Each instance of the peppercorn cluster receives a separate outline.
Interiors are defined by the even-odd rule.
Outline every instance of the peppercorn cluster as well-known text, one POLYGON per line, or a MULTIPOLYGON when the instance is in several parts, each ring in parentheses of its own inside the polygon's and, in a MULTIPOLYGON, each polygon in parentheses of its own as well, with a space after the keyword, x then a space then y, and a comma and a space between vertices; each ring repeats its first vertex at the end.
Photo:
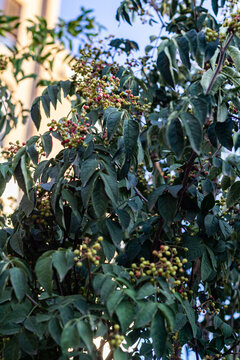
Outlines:
POLYGON ((70 120, 65 117, 58 122, 56 120, 52 120, 48 125, 49 127, 49 131, 56 131, 61 136, 62 140, 61 144, 65 147, 72 148, 76 148, 80 145, 84 145, 84 141, 86 137, 87 134, 90 133, 90 124, 83 119, 77 114, 76 113, 77 120, 78 118, 77 122, 73 120, 70 120))
POLYGON ((101 248, 100 242, 103 241, 103 237, 99 236, 95 242, 91 245, 90 244, 91 240, 89 237, 85 237, 83 242, 79 247, 79 249, 75 249, 74 252, 75 255, 74 260, 75 261, 77 266, 80 267, 83 265, 83 260, 87 260, 91 262, 96 266, 98 266, 100 262, 100 258, 101 258, 97 253, 101 248))
POLYGON ((124 339, 124 336, 119 334, 120 326, 119 324, 114 324, 113 328, 114 332, 111 332, 110 335, 111 341, 110 339, 110 344, 115 347, 119 347, 124 339))
POLYGON ((212 30, 212 29, 207 27, 205 30, 205 38, 207 42, 209 42, 216 41, 218 37, 218 35, 217 31, 212 30))
MULTIPOLYGON (((174 279, 171 283, 171 292, 175 293, 176 289, 181 296, 185 299, 189 298, 188 297, 186 286, 187 286, 188 278, 184 276, 185 272, 183 265, 187 263, 187 259, 183 257, 182 261, 178 256, 178 252, 177 248, 165 245, 161 245, 159 252, 154 249, 153 254, 157 259, 155 262, 151 262, 142 257, 140 259, 140 264, 138 265, 135 263, 132 264, 129 273, 133 282, 136 282, 137 279, 147 276, 151 276, 150 281, 157 286, 159 277, 163 277, 169 282, 170 278, 174 279)), ((189 249, 185 248, 186 252, 189 249)))
POLYGON ((74 78, 76 82, 76 91, 84 98, 85 102, 83 106, 81 115, 84 117, 92 110, 100 108, 106 109, 111 106, 118 108, 122 108, 134 111, 136 116, 145 112, 148 113, 151 107, 151 103, 141 103, 138 96, 133 96, 131 89, 127 89, 123 91, 120 91, 120 80, 116 75, 119 68, 114 64, 107 64, 102 60, 91 59, 92 53, 90 49, 88 52, 81 51, 82 58, 73 66, 72 70, 74 70, 75 74, 74 78), (103 69, 106 65, 110 67, 110 71, 107 75, 103 75, 103 69))
POLYGON ((223 24, 224 27, 228 27, 229 32, 235 33, 239 38, 240 36, 240 9, 237 9, 235 13, 230 13, 231 19, 225 19, 224 23, 223 24))
POLYGON ((53 215, 51 208, 50 197, 49 193, 44 190, 39 183, 36 187, 36 198, 37 196, 36 209, 32 217, 35 221, 36 224, 41 224, 46 227, 49 225, 49 220, 53 215))

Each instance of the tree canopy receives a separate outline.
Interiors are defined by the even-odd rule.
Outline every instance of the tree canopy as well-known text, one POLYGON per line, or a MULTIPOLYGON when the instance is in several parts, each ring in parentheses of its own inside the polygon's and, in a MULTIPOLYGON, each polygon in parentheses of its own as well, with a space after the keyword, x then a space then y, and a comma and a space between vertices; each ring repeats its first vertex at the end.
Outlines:
MULTIPOLYGON (((240 115, 240 12, 234 2, 212 1, 210 10, 200 1, 123 0, 116 12, 116 21, 125 21, 134 27, 134 18, 140 17, 143 24, 158 22, 160 32, 151 36, 143 57, 137 57, 138 44, 130 39, 108 38, 103 41, 92 41, 90 32, 95 33, 96 23, 86 10, 74 21, 49 30, 45 19, 39 18, 29 27, 31 46, 23 52, 16 45, 8 57, 1 56, 1 68, 4 72, 8 62, 13 63, 15 80, 20 81, 35 74, 23 74, 21 64, 30 58, 51 68, 51 51, 47 57, 45 50, 79 34, 88 34, 88 40, 81 46, 78 54, 67 57, 74 74, 69 80, 53 81, 41 79, 38 84, 46 86, 41 96, 35 99, 30 110, 31 117, 38 131, 44 113, 49 119, 47 132, 32 137, 23 144, 17 143, 2 151, 5 160, 0 164, 0 194, 13 176, 23 193, 20 204, 11 216, 2 212, 0 236, 0 342, 2 359, 101 360, 106 346, 109 350, 107 359, 122 360, 183 359, 191 352, 197 359, 237 359, 240 351, 239 327, 240 215, 240 167, 238 151, 240 146, 239 125, 240 115), (64 97, 71 102, 71 111, 56 119, 51 119, 51 108, 57 108, 64 97), (54 158, 51 154, 53 137, 59 140, 60 151, 54 158), (118 52, 126 55, 125 65, 119 65, 115 59, 118 52)), ((10 95, 0 98, 0 128, 4 137, 22 116, 15 113, 15 104, 10 95)), ((18 19, 1 15, 1 35, 14 31, 18 19)), ((7 84, 1 83, 0 91, 6 94, 7 84)))

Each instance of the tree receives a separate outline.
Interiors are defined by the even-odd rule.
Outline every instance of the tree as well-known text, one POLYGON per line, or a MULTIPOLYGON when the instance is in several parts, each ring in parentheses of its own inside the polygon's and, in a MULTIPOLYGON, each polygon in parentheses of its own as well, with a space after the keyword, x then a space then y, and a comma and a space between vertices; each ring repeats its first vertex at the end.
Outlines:
MULTIPOLYGON (((237 359, 239 352, 239 201, 240 197, 239 160, 238 154, 225 151, 239 148, 239 126, 240 12, 225 6, 225 21, 221 22, 200 3, 181 1, 168 2, 123 0, 117 12, 117 20, 125 19, 130 25, 135 14, 142 16, 143 21, 155 22, 155 15, 168 36, 152 36, 146 50, 147 55, 136 61, 130 55, 139 46, 131 40, 112 39, 108 51, 88 45, 80 51, 79 59, 72 63, 74 74, 72 80, 50 83, 41 96, 33 102, 31 116, 38 130, 41 120, 40 103, 48 117, 51 103, 55 108, 64 96, 72 100, 72 112, 49 122, 49 132, 30 138, 24 146, 13 145, 1 167, 1 193, 12 175, 24 193, 18 208, 5 223, 0 233, 1 257, 0 283, 1 295, 0 299, 2 359, 102 359, 104 346, 110 344, 108 359, 184 359, 181 349, 194 352, 197 359, 237 359), (127 53, 126 66, 120 66, 113 60, 116 49, 127 53), (50 158, 53 136, 60 140, 62 148, 55 158, 50 158), (94 339, 101 339, 97 347, 94 339), (153 56, 157 48, 157 59, 153 56)), ((213 12, 217 15, 219 6, 217 1, 212 1, 213 12)))

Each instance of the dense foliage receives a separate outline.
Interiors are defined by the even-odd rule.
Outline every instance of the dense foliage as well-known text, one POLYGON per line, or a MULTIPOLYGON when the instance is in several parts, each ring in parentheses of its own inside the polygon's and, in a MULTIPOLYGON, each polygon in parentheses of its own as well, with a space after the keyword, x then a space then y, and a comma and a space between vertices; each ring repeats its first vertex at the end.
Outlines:
POLYGON ((133 40, 111 39, 109 46, 102 44, 82 47, 77 58, 71 62, 74 75, 68 81, 48 82, 43 94, 33 102, 31 116, 38 130, 42 119, 41 105, 47 117, 51 115, 50 106, 56 108, 64 97, 72 101, 72 111, 58 119, 50 119, 47 132, 31 138, 24 144, 13 144, 4 152, 5 160, 0 166, 1 194, 12 175, 24 193, 18 208, 10 217, 3 214, 0 235, 1 260, 0 265, 0 327, 2 359, 102 359, 104 348, 109 347, 108 360, 147 359, 184 359, 186 352, 194 352, 197 359, 237 359, 239 351, 239 268, 240 264, 239 237, 240 224, 239 211, 240 190, 239 171, 239 157, 235 151, 240 147, 239 127, 240 99, 240 12, 234 9, 234 4, 222 2, 224 19, 218 22, 218 1, 212 1, 213 14, 200 3, 184 1, 157 1, 123 0, 117 11, 117 20, 126 20, 131 26, 134 16, 140 16, 143 23, 159 21, 160 35, 152 35, 144 57, 137 59, 132 55, 139 47, 133 40), (116 50, 127 55, 126 65, 120 66, 114 60, 116 50), (56 157, 51 157, 53 137, 58 139, 62 149, 56 157))

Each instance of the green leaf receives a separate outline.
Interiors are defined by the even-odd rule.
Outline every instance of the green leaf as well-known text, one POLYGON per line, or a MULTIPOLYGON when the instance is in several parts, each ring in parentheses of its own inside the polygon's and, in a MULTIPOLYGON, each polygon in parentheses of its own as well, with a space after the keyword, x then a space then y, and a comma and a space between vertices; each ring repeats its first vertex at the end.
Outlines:
POLYGON ((71 88, 71 81, 67 80, 65 81, 60 81, 60 85, 63 91, 64 95, 65 98, 68 94, 69 95, 71 88))
POLYGON ((116 308, 122 300, 124 296, 123 292, 121 291, 113 291, 115 292, 111 293, 107 300, 106 305, 108 312, 111 317, 116 308))
POLYGON ((121 348, 118 347, 118 348, 114 350, 113 359, 116 360, 128 360, 128 357, 127 352, 123 352, 121 348))
POLYGON ((59 90, 58 85, 54 84, 55 85, 51 85, 47 87, 47 89, 50 100, 56 110, 56 108, 57 102, 59 90))
POLYGON ((153 343, 154 352, 157 358, 160 359, 164 354, 166 346, 167 337, 167 333, 165 328, 164 319, 162 315, 158 312, 157 312, 152 321, 150 331, 150 338, 152 339, 153 343))
POLYGON ((71 191, 67 189, 63 189, 61 193, 62 198, 66 201, 67 201, 71 208, 74 214, 77 218, 80 223, 81 221, 81 217, 78 210, 78 203, 77 198, 71 191))
POLYGON ((124 143, 126 156, 127 158, 131 158, 133 154, 137 147, 137 142, 139 134, 139 123, 135 120, 133 118, 127 117, 124 121, 124 130, 123 134, 124 138, 124 143))
POLYGON ((124 300, 117 306, 116 311, 116 313, 119 320, 120 326, 121 324, 121 329, 123 333, 126 332, 129 326, 133 321, 135 314, 135 308, 133 304, 128 300, 124 300))
POLYGON ((201 204, 201 210, 206 211, 207 211, 213 208, 215 204, 215 199, 213 194, 211 193, 209 193, 209 194, 205 196, 201 204))
POLYGON ((216 216, 212 215, 213 214, 208 214, 204 219, 204 223, 207 235, 210 236, 211 236, 217 233, 219 224, 219 222, 216 216))
POLYGON ((232 232, 232 228, 226 221, 220 220, 219 219, 219 223, 220 229, 225 239, 225 240, 229 238, 231 236, 232 232))
POLYGON ((137 300, 141 300, 145 298, 146 297, 147 297, 156 293, 156 289, 155 288, 152 284, 148 282, 149 283, 144 284, 138 291, 136 297, 137 300))
POLYGON ((153 302, 145 302, 141 304, 139 304, 140 306, 139 310, 137 313, 135 321, 135 327, 137 328, 141 328, 143 327, 150 322, 151 322, 157 310, 157 305, 153 302))
POLYGON ((187 135, 188 135, 190 143, 194 151, 198 154, 200 153, 201 146, 202 142, 203 132, 202 126, 198 120, 194 116, 189 113, 182 113, 181 118, 185 127, 187 135))
POLYGON ((76 323, 74 323, 71 321, 70 321, 66 323, 62 332, 61 339, 61 345, 63 353, 70 355, 69 354, 68 350, 69 348, 73 348, 75 349, 79 347, 81 343, 80 340, 78 329, 76 325, 76 323))
POLYGON ((41 100, 43 107, 45 113, 48 118, 50 117, 50 98, 48 94, 44 94, 41 96, 41 100))
POLYGON ((107 130, 108 140, 111 140, 120 123, 123 118, 125 113, 124 111, 120 111, 117 109, 113 107, 108 107, 104 112, 104 119, 106 123, 107 130))
POLYGON ((12 339, 8 340, 4 348, 4 360, 19 360, 21 356, 21 351, 18 343, 16 338, 10 338, 12 339))
POLYGON ((180 56, 181 59, 183 64, 185 65, 188 70, 190 70, 191 66, 190 60, 189 57, 189 44, 187 39, 185 36, 181 36, 176 39, 178 45, 178 49, 180 56))
POLYGON ((221 182, 221 186, 222 190, 226 190, 230 187, 231 183, 231 181, 230 177, 229 177, 226 175, 225 174, 222 178, 221 182))
POLYGON ((34 123, 37 129, 38 130, 39 130, 41 121, 40 103, 40 97, 37 97, 34 101, 31 108, 31 116, 34 123))
POLYGON ((59 320, 57 318, 53 318, 49 321, 48 325, 48 329, 50 334, 56 343, 59 345, 61 344, 61 339, 62 329, 60 325, 59 320))
POLYGON ((240 181, 236 181, 231 187, 228 193, 227 198, 226 204, 228 208, 233 206, 234 205, 239 201, 240 197, 240 181))
POLYGON ((36 166, 38 163, 38 157, 39 159, 38 151, 36 149, 36 145, 34 144, 29 145, 31 146, 27 146, 27 151, 31 159, 36 166))
POLYGON ((177 203, 177 199, 168 193, 165 193, 159 197, 158 202, 158 209, 160 214, 164 219, 165 220, 169 222, 173 220, 175 216, 177 203))
POLYGON ((202 281, 204 281, 208 279, 211 274, 213 269, 212 268, 211 261, 210 263, 209 257, 207 252, 206 250, 203 254, 201 262, 201 277, 202 281))
POLYGON ((211 0, 211 2, 212 8, 216 16, 218 13, 218 0, 211 0))
POLYGON ((25 295, 27 291, 27 280, 26 276, 24 272, 21 268, 14 267, 9 270, 10 275, 10 279, 16 296, 19 302, 21 302, 25 296, 25 295))
POLYGON ((52 137, 49 132, 47 132, 41 136, 41 140, 42 142, 43 148, 46 154, 46 157, 48 157, 52 150, 52 137))
POLYGON ((105 302, 108 298, 111 293, 115 290, 116 286, 116 282, 114 282, 111 278, 107 277, 102 284, 100 293, 101 295, 101 300, 105 302))
POLYGON ((100 175, 104 183, 105 187, 105 191, 107 195, 112 202, 114 207, 117 207, 118 195, 118 185, 115 177, 106 174, 101 172, 100 175))
POLYGON ((228 46, 227 51, 230 55, 235 64, 236 68, 237 71, 240 72, 240 50, 235 46, 228 46))
POLYGON ((53 276, 52 261, 52 256, 46 256, 46 253, 44 253, 37 261, 35 268, 35 271, 39 282, 48 293, 50 296, 52 292, 52 285, 53 287, 52 280, 53 276))
POLYGON ((95 159, 86 159, 82 164, 81 168, 81 172, 80 177, 81 177, 82 185, 83 186, 85 187, 87 183, 93 174, 97 171, 98 171, 98 161, 95 159))
POLYGON ((167 127, 167 139, 171 149, 173 150, 177 158, 177 159, 181 158, 182 152, 183 154, 184 144, 184 136, 182 126, 180 120, 177 118, 173 118, 175 119, 171 119, 167 127))
POLYGON ((92 202, 94 210, 98 218, 101 218, 106 216, 106 212, 108 205, 108 197, 106 196, 104 184, 102 180, 100 179, 98 179, 95 183, 94 189, 92 193, 92 202))
POLYGON ((187 317, 192 328, 193 336, 195 337, 197 333, 197 327, 195 317, 195 313, 193 309, 191 304, 190 304, 188 300, 187 302, 186 299, 183 303, 183 304, 187 317))
MULTIPOLYGON (((90 355, 96 355, 95 353, 96 349, 94 344, 93 341, 93 335, 91 331, 91 329, 89 325, 83 321, 77 321, 77 326, 79 337, 82 339, 86 346, 90 355)), ((95 356, 94 357, 95 359, 95 356)))
POLYGON ((160 72, 162 76, 167 83, 174 88, 174 82, 171 71, 170 70, 170 63, 169 59, 164 50, 158 54, 157 63, 157 68, 160 72))
POLYGON ((119 247, 121 242, 123 239, 123 232, 121 228, 118 223, 111 220, 112 219, 107 219, 106 222, 107 227, 110 235, 113 242, 116 247, 119 247))
POLYGON ((73 261, 74 255, 72 252, 68 251, 68 252, 70 256, 67 257, 67 253, 66 251, 62 251, 58 250, 60 251, 55 251, 52 256, 52 263, 55 268, 56 269, 59 276, 61 282, 62 282, 66 275, 68 271, 72 268, 74 264, 74 259, 73 261))
POLYGON ((161 185, 160 187, 151 192, 150 196, 149 194, 148 202, 148 206, 150 211, 152 210, 156 203, 158 199, 164 192, 167 186, 165 185, 161 185))
POLYGON ((233 123, 230 117, 224 122, 217 122, 215 126, 215 131, 218 139, 221 145, 231 151, 233 146, 233 140, 232 135, 233 123))
POLYGON ((36 336, 32 334, 27 331, 23 330, 19 335, 18 338, 18 342, 20 346, 21 349, 26 353, 32 356, 37 354, 38 348, 38 340, 36 336))
POLYGON ((116 212, 120 220, 121 225, 123 229, 127 229, 129 225, 130 221, 130 216, 127 211, 121 209, 117 209, 119 210, 116 210, 116 212))
POLYGON ((159 303, 158 306, 159 310, 163 313, 167 320, 169 325, 170 329, 173 330, 175 325, 175 315, 173 311, 168 305, 161 303, 159 303))

